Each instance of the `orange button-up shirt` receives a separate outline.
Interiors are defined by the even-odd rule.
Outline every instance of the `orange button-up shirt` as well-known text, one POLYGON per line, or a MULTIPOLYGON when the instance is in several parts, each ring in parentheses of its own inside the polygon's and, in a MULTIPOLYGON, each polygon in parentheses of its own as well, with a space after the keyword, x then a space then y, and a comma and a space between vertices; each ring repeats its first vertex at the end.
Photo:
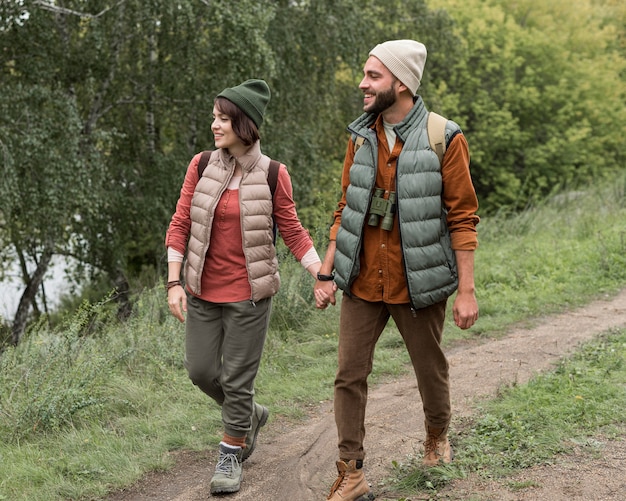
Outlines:
MULTIPOLYGON (((368 225, 366 216, 360 259, 360 273, 351 286, 351 293, 362 299, 369 301, 381 301, 391 304, 410 303, 402 257, 399 227, 396 217, 391 231, 368 225)), ((476 227, 480 218, 476 215, 478 204, 469 169, 469 150, 464 134, 457 134, 448 145, 442 164, 443 202, 448 211, 447 219, 453 250, 475 250, 478 245, 476 227)), ((396 170, 398 157, 404 144, 398 139, 390 152, 380 115, 374 126, 377 134, 378 142, 378 167, 375 187, 385 189, 384 198, 388 198, 390 191, 396 190, 396 170)), ((334 215, 334 222, 330 230, 330 239, 335 240, 341 221, 341 213, 346 204, 346 191, 349 184, 349 172, 352 165, 355 151, 353 143, 350 139, 345 157, 342 176, 342 196, 334 215)))

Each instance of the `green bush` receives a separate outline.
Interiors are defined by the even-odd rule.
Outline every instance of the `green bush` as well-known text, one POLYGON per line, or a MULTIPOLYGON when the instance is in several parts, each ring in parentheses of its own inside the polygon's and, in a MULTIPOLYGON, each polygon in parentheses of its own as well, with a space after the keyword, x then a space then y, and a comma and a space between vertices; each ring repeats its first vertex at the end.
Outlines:
POLYGON ((18 347, 6 350, 0 359, 0 371, 3 383, 1 390, 2 412, 0 416, 0 435, 7 441, 20 441, 35 434, 54 432, 75 425, 82 419, 89 420, 100 416, 107 400, 103 390, 119 361, 128 356, 126 352, 111 353, 99 351, 96 346, 97 340, 84 334, 86 328, 99 317, 103 303, 91 306, 84 303, 70 320, 56 331, 49 332, 43 324, 36 325, 28 337, 18 347))

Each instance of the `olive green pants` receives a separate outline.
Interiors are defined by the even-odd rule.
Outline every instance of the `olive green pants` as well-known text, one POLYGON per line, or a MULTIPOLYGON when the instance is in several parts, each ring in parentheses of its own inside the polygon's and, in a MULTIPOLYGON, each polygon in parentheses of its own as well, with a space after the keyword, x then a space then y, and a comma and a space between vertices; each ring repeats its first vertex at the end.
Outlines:
MULTIPOLYGON (((338 357, 338 368, 335 381, 334 401, 335 417, 338 433, 339 457, 343 460, 364 459, 365 415, 368 391, 367 379, 372 370, 375 346, 390 317, 394 320, 408 350, 416 376, 426 420, 429 426, 440 428, 448 426, 451 415, 448 363, 440 345, 445 317, 446 301, 422 309, 412 310, 408 304, 388 304, 381 302, 370 302, 343 294, 341 306, 338 357)), ((406 423, 406 427, 413 426, 419 423, 406 423)))
POLYGON ((271 298, 264 299, 254 304, 250 301, 231 303, 211 303, 188 294, 188 308, 186 322, 185 366, 192 382, 222 407, 222 417, 225 433, 234 437, 244 437, 251 428, 251 417, 253 408, 254 384, 259 367, 269 323, 271 308, 271 298))

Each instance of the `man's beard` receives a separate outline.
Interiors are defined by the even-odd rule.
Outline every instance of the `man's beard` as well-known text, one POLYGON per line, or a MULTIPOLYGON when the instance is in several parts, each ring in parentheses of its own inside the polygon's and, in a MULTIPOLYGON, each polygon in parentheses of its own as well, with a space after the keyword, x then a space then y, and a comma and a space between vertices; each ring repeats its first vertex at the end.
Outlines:
POLYGON ((386 90, 376 93, 375 96, 374 102, 366 109, 363 111, 377 115, 381 113, 393 105, 396 101, 396 97, 394 88, 393 85, 386 90))

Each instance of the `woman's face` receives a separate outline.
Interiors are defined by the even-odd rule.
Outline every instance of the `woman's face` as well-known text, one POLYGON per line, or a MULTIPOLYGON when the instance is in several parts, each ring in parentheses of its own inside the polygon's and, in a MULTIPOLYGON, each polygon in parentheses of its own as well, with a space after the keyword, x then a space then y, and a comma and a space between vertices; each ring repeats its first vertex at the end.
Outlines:
POLYGON ((218 148, 227 149, 233 154, 233 150, 240 150, 246 146, 243 143, 233 130, 231 117, 219 111, 217 107, 214 106, 213 111, 213 121, 211 127, 211 129, 214 135, 215 146, 218 148))

